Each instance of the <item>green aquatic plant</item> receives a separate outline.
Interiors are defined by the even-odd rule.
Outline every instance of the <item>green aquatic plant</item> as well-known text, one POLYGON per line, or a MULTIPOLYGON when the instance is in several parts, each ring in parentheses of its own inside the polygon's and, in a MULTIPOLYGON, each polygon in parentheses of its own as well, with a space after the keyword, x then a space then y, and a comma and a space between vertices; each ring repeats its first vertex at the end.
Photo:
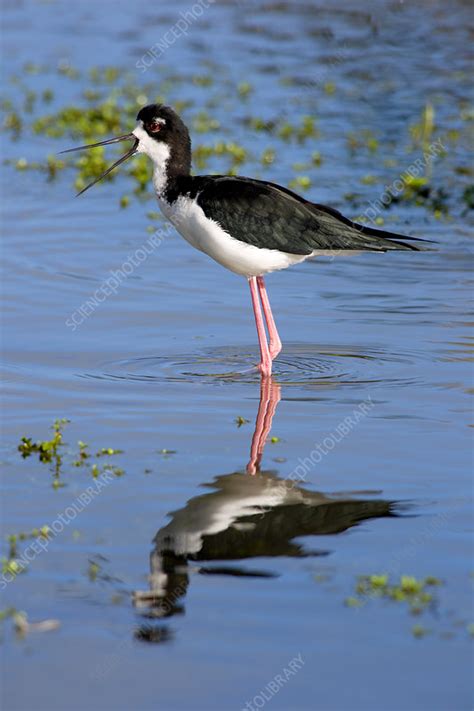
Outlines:
POLYGON ((291 188, 297 188, 305 190, 309 189, 312 185, 312 181, 310 177, 305 175, 300 175, 289 181, 288 186, 291 188))
POLYGON ((429 184, 429 180, 427 176, 414 177, 407 175, 402 178, 404 186, 402 192, 398 195, 392 196, 392 202, 405 202, 420 206, 426 207, 432 211, 434 216, 438 218, 449 213, 449 207, 448 203, 449 195, 443 187, 434 188, 429 184))
POLYGON ((367 185, 373 185, 377 183, 379 179, 375 176, 371 174, 367 174, 361 178, 361 183, 367 185))
POLYGON ((195 164, 198 169, 205 169, 207 165, 208 161, 211 157, 222 157, 230 159, 227 170, 229 174, 235 173, 237 167, 246 161, 248 157, 247 152, 244 147, 234 142, 217 141, 214 145, 206 145, 202 144, 197 146, 193 152, 193 159, 195 164))
POLYGON ((46 162, 30 161, 23 157, 16 159, 5 159, 3 164, 13 166, 17 171, 34 170, 38 170, 46 173, 49 180, 56 178, 57 174, 66 167, 66 162, 52 155, 47 155, 46 162))
POLYGON ((318 151, 313 151, 311 155, 311 162, 313 166, 317 166, 317 167, 321 166, 321 165, 323 161, 321 153, 318 151))
POLYGON ((433 140, 435 129, 435 113, 434 108, 431 103, 428 102, 423 109, 419 121, 411 125, 409 129, 415 146, 421 146, 425 152, 428 150, 430 144, 433 140))
POLYGON ((117 478, 125 473, 122 468, 114 464, 99 464, 96 460, 121 454, 124 450, 108 447, 102 447, 93 454, 89 451, 89 446, 80 439, 77 444, 78 448, 77 452, 73 453, 66 450, 63 438, 63 428, 69 421, 66 417, 55 421, 53 425, 53 437, 49 440, 34 442, 31 437, 22 437, 18 448, 23 458, 27 458, 34 454, 38 454, 39 462, 51 464, 53 473, 53 488, 59 488, 65 486, 61 477, 65 464, 65 457, 68 453, 68 464, 74 467, 84 467, 95 479, 106 471, 111 471, 117 478))
POLYGON ((415 638, 421 638, 425 636, 429 631, 424 627, 420 624, 414 624, 412 628, 412 633, 415 638))
POLYGON ((51 532, 49 526, 45 525, 39 528, 35 528, 31 531, 27 532, 21 532, 17 534, 11 534, 7 535, 6 539, 9 544, 9 549, 8 558, 13 559, 17 557, 17 549, 18 543, 29 539, 42 538, 48 538, 51 532))
POLYGON ((89 562, 87 572, 87 577, 89 578, 90 582, 95 582, 97 579, 101 570, 101 567, 97 561, 93 560, 89 560, 89 562))
POLYGON ((12 110, 7 112, 3 119, 2 124, 3 129, 11 133, 13 139, 17 139, 22 131, 23 126, 23 122, 19 112, 12 110))
POLYGON ((213 83, 213 78, 211 75, 207 74, 208 75, 203 74, 201 75, 194 75, 192 78, 193 83, 197 86, 204 87, 208 87, 212 85, 213 83))
POLYGON ((105 456, 110 456, 123 453, 123 450, 110 448, 102 448, 97 452, 96 457, 105 456))
POLYGON ((20 542, 33 539, 48 539, 52 531, 47 524, 27 532, 21 532, 14 534, 9 534, 5 537, 9 547, 7 555, 0 559, 0 566, 2 574, 9 574, 14 578, 26 570, 26 566, 18 560, 18 547, 20 542))
POLYGON ((380 598, 408 605, 412 614, 420 614, 435 602, 433 588, 442 584, 440 579, 431 576, 421 579, 408 575, 401 575, 397 582, 391 582, 388 573, 376 574, 359 576, 355 589, 356 596, 352 596, 346 599, 346 605, 350 607, 361 606, 370 600, 380 598))
POLYGON ((25 568, 18 563, 15 559, 11 559, 6 557, 2 557, 0 561, 0 567, 2 575, 10 575, 14 578, 20 573, 24 572, 25 568))
MULTIPOLYGON (((7 97, 0 102, 2 128, 14 139, 27 132, 53 139, 61 139, 60 149, 76 144, 92 143, 133 129, 138 108, 151 102, 170 102, 178 84, 183 88, 181 95, 186 96, 185 86, 202 87, 209 96, 199 101, 201 110, 192 113, 193 100, 185 99, 171 101, 178 112, 186 112, 185 119, 195 133, 219 132, 219 140, 210 145, 195 146, 193 158, 196 170, 237 175, 244 163, 252 161, 258 172, 259 166, 267 167, 275 164, 279 143, 306 143, 319 135, 316 116, 308 114, 289 119, 280 114, 274 117, 247 116, 242 120, 250 132, 260 131, 271 135, 276 144, 252 156, 245 145, 227 140, 225 126, 221 116, 216 117, 215 106, 234 111, 236 98, 246 99, 254 89, 247 80, 232 82, 208 63, 203 63, 203 71, 190 76, 159 67, 151 82, 141 83, 132 72, 118 66, 103 66, 85 70, 74 67, 66 60, 61 60, 56 67, 47 67, 31 62, 24 66, 21 76, 11 77, 11 83, 15 88, 15 100, 7 97), (78 99, 63 106, 55 104, 62 93, 60 89, 38 88, 36 78, 40 74, 48 75, 55 72, 59 74, 63 83, 81 79, 83 85, 74 91, 78 99), (28 113, 28 122, 23 118, 28 113)), ((43 161, 33 161, 27 156, 19 156, 4 162, 20 171, 35 170, 43 172, 50 181, 67 170, 72 174, 75 187, 78 191, 100 176, 120 150, 99 148, 69 156, 48 155, 43 161)), ((437 219, 448 214, 448 198, 444 187, 434 188, 430 176, 431 162, 426 165, 426 174, 406 184, 403 192, 397 199, 429 209, 437 219)), ((133 197, 146 200, 152 171, 150 163, 145 156, 135 156, 119 171, 111 173, 106 179, 113 181, 119 174, 133 185, 117 199, 121 209, 128 207, 133 197)), ((433 106, 427 103, 421 111, 419 120, 410 127, 410 150, 429 147, 437 132, 433 106)), ((289 185, 297 190, 307 190, 311 185, 310 170, 322 162, 321 153, 314 151, 307 157, 300 155, 297 148, 295 158, 297 162, 296 175, 289 185)), ((367 151, 373 153, 379 149, 379 140, 369 128, 348 134, 347 143, 352 154, 367 151)), ((462 127, 444 127, 443 140, 458 141, 465 135, 462 127)), ((464 188, 464 193, 455 196, 463 202, 463 209, 473 209, 472 189, 464 188)), ((336 88, 331 81, 321 86, 326 94, 333 94, 336 88)), ((363 184, 372 185, 378 180, 368 173, 362 179, 363 184)), ((467 104, 462 110, 461 121, 471 121, 467 104)), ((469 167, 457 166, 461 171, 470 171, 469 167)))
POLYGON ((270 148, 269 149, 265 149, 262 154, 260 160, 263 165, 270 165, 274 163, 276 155, 276 151, 274 149, 270 148))
POLYGON ((192 127, 195 132, 200 133, 206 133, 220 129, 220 122, 216 119, 212 117, 205 111, 200 111, 194 118, 192 123, 192 127))
POLYGON ((276 125, 276 121, 272 120, 266 120, 256 117, 251 117, 246 119, 244 123, 251 129, 255 131, 259 131, 271 133, 275 130, 276 125))
POLYGON ((56 419, 53 425, 53 437, 49 440, 33 442, 31 438, 23 437, 22 438, 18 448, 23 458, 27 458, 34 454, 38 454, 40 462, 52 464, 53 474, 53 487, 57 488, 63 485, 60 481, 60 476, 63 459, 63 450, 64 446, 63 435, 63 428, 70 421, 66 418, 56 419))
POLYGON ((375 153, 379 147, 379 141, 371 130, 367 129, 356 132, 350 132, 347 137, 347 142, 348 148, 351 154, 355 154, 363 150, 367 150, 371 153, 375 153))
POLYGON ((238 84, 237 89, 238 93, 241 98, 247 98, 254 90, 253 86, 248 82, 247 81, 243 81, 238 84))
POLYGON ((240 429, 241 426, 250 422, 249 420, 241 416, 237 416, 234 420, 238 428, 239 427, 240 429))
POLYGON ((176 450, 171 450, 166 448, 162 448, 160 451, 159 449, 157 453, 161 455, 165 458, 169 457, 169 456, 177 453, 176 450))
POLYGON ((439 577, 431 576, 420 578, 410 575, 402 575, 393 580, 386 572, 368 575, 357 576, 354 593, 347 597, 344 602, 345 606, 360 611, 376 601, 382 601, 392 605, 397 605, 406 610, 412 615, 420 617, 429 611, 436 614, 432 616, 433 624, 436 620, 436 626, 432 630, 420 622, 413 624, 410 631, 414 638, 421 639, 430 633, 437 631, 441 639, 449 639, 453 637, 454 633, 450 627, 462 627, 469 636, 474 636, 474 624, 467 624, 465 620, 454 620, 449 613, 444 615, 440 614, 437 590, 444 583, 439 577), (439 628, 444 623, 449 625, 448 629, 439 628))

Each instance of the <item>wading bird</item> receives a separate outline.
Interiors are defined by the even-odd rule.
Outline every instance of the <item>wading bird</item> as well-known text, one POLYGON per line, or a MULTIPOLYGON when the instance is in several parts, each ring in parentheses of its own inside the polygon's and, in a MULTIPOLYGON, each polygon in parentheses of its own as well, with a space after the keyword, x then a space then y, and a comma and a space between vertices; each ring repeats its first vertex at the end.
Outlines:
POLYGON ((265 377, 271 374, 273 360, 281 350, 282 345, 274 320, 264 281, 265 274, 299 263, 310 257, 352 251, 419 250, 405 240, 424 241, 356 224, 332 208, 310 202, 286 188, 270 182, 244 177, 211 175, 191 176, 191 142, 187 127, 173 109, 165 105, 153 104, 142 108, 137 115, 137 126, 131 133, 93 144, 70 149, 63 153, 129 140, 134 141, 131 149, 80 193, 84 192, 133 155, 145 153, 153 161, 153 185, 162 212, 190 244, 236 274, 246 277, 249 283, 260 348, 260 371, 265 377), (268 342, 264 325, 268 329, 268 342))

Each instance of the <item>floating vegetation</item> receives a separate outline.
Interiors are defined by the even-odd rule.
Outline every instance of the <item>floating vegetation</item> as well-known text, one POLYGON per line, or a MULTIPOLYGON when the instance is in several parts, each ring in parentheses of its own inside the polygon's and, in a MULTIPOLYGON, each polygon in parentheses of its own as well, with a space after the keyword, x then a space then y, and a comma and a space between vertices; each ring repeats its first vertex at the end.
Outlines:
POLYGON ((0 559, 0 566, 2 575, 9 575, 13 578, 26 570, 26 566, 19 561, 18 548, 19 543, 27 540, 48 539, 51 534, 51 529, 46 524, 39 528, 35 528, 31 531, 27 532, 22 532, 15 534, 10 534, 6 537, 9 547, 7 555, 0 559))
POLYGON ((60 159, 53 155, 47 155, 46 162, 30 161, 23 157, 14 160, 6 159, 4 160, 4 164, 13 166, 17 171, 33 170, 37 170, 45 172, 50 180, 54 179, 59 171, 64 169, 66 167, 66 163, 64 160, 60 159))
POLYGON ((428 150, 430 144, 433 140, 435 129, 435 114, 433 106, 428 102, 423 109, 421 115, 420 120, 416 123, 410 126, 409 130, 415 146, 421 146, 425 152, 428 150))
POLYGON ((33 442, 31 438, 22 437, 21 442, 18 446, 18 450, 21 454, 23 458, 27 458, 34 454, 38 454, 39 460, 44 463, 52 463, 54 476, 53 485, 57 487, 62 486, 59 480, 62 466, 63 456, 60 449, 64 446, 62 432, 64 425, 70 421, 65 418, 55 420, 52 428, 54 433, 52 438, 48 440, 33 442))
POLYGON ((245 424, 249 423, 251 421, 241 416, 237 416, 234 421, 239 428, 245 424))
POLYGON ((265 149, 262 154, 260 160, 263 165, 270 165, 274 163, 276 155, 276 151, 274 149, 268 148, 270 149, 265 149))
POLYGON ((377 152, 379 145, 379 141, 371 130, 367 129, 364 129, 358 132, 352 132, 347 135, 347 144, 350 152, 354 154, 362 150, 367 150, 371 153, 377 152))
POLYGON ((95 459, 114 456, 122 453, 122 450, 108 447, 103 447, 94 453, 90 453, 88 445, 80 439, 77 444, 78 449, 75 453, 67 451, 63 438, 63 428, 70 421, 65 418, 55 420, 52 427, 53 435, 50 440, 33 442, 32 437, 22 437, 18 450, 25 459, 37 453, 40 462, 50 464, 53 474, 52 488, 60 488, 66 486, 62 479, 63 470, 66 465, 85 468, 93 478, 98 478, 102 473, 109 471, 118 477, 125 473, 122 468, 113 464, 98 464, 95 459))
POLYGON ((27 532, 21 532, 17 534, 10 534, 6 537, 9 544, 9 549, 8 558, 13 559, 17 557, 17 550, 18 542, 41 537, 44 538, 48 538, 51 532, 48 526, 46 525, 39 528, 35 528, 31 531, 27 532))
POLYGON ((396 203, 401 201, 410 203, 419 206, 424 206, 434 213, 435 217, 440 217, 448 214, 449 210, 448 201, 449 195, 443 187, 434 189, 429 183, 427 177, 413 177, 408 175, 403 177, 403 191, 398 195, 392 195, 392 201, 396 203))
POLYGON ((204 87, 208 87, 212 85, 213 83, 213 77, 210 75, 194 75, 192 81, 193 79, 193 83, 197 86, 204 87))
POLYGON ((371 174, 367 174, 361 178, 361 183, 367 185, 373 185, 377 183, 379 179, 375 176, 371 174))
MULTIPOLYGON (((216 109, 234 112, 255 90, 247 80, 232 82, 208 64, 203 64, 204 71, 188 76, 162 67, 150 82, 140 82, 132 72, 117 66, 94 67, 87 71, 80 70, 62 59, 57 66, 49 69, 31 62, 24 66, 22 76, 11 77, 11 84, 19 95, 15 101, 8 97, 0 102, 3 129, 14 139, 26 133, 58 140, 58 150, 72 145, 93 143, 133 129, 138 109, 149 102, 170 102, 190 126, 192 134, 215 134, 218 140, 211 143, 194 144, 193 158, 196 171, 235 175, 242 172, 242 165, 252 162, 256 174, 260 167, 273 166, 282 143, 294 145, 291 157, 286 150, 287 159, 293 162, 296 175, 289 183, 290 188, 303 191, 311 189, 314 183, 311 171, 322 164, 321 152, 314 150, 314 140, 320 133, 315 114, 282 112, 274 117, 245 116, 241 120, 250 132, 263 132, 272 136, 273 145, 252 154, 246 145, 227 139, 230 132, 220 113, 216 118, 216 109), (77 102, 57 106, 60 89, 37 88, 36 75, 58 73, 64 82, 81 80, 84 85, 76 95, 81 96, 77 102), (196 95, 195 87, 201 87, 207 94, 199 103, 198 111, 192 111, 194 101, 173 97, 177 86, 182 97, 187 84, 196 95), (305 150, 308 143, 313 150, 305 150)), ((433 105, 428 102, 421 110, 419 118, 408 127, 407 153, 422 150, 426 167, 405 184, 394 200, 428 209, 437 219, 448 214, 448 192, 446 187, 432 184, 433 161, 430 152, 440 133, 433 105)), ((60 157, 50 154, 42 161, 33 161, 27 155, 9 159, 4 162, 19 171, 33 170, 43 172, 49 181, 66 171, 73 171, 74 188, 79 191, 101 175, 121 149, 99 147, 75 156, 60 157)), ((105 177, 112 182, 120 175, 132 184, 117 199, 120 209, 128 208, 134 196, 141 199, 148 197, 152 168, 145 155, 132 157, 120 171, 105 177)), ((347 145, 351 155, 367 152, 372 155, 382 148, 373 130, 365 128, 346 135, 347 145)), ((473 187, 465 185, 451 198, 461 204, 464 214, 473 208, 473 187)), ((443 142, 455 142, 465 135, 462 127, 443 126, 443 142)), ((362 185, 373 185, 384 180, 383 173, 376 176, 368 173, 361 178, 362 185)), ((389 157, 381 162, 381 166, 404 168, 404 164, 389 157)), ((472 111, 465 105, 460 111, 460 121, 472 121, 472 111)), ((462 165, 453 169, 457 175, 472 175, 471 167, 462 165)), ((337 88, 329 80, 322 85, 325 94, 331 96, 337 88)), ((367 194, 358 197, 359 205, 367 203, 367 194)), ((442 157, 448 154, 445 145, 436 154, 442 157)))
POLYGON ((249 82, 245 81, 238 84, 237 89, 238 93, 240 97, 245 98, 249 96, 253 91, 253 87, 252 86, 249 82))
POLYGON ((286 141, 290 140, 294 138, 299 142, 302 143, 308 138, 318 136, 319 134, 315 124, 315 118, 311 116, 303 116, 300 125, 294 125, 288 122, 283 123, 276 131, 277 135, 282 139, 286 141))
POLYGON ((305 190, 309 189, 312 185, 312 181, 310 177, 305 175, 300 175, 289 181, 288 186, 291 188, 299 188, 305 190))
POLYGON ((212 117, 205 111, 200 111, 194 118, 192 124, 192 128, 194 132, 201 133, 207 133, 211 131, 217 131, 220 127, 220 122, 216 119, 212 117))
MULTIPOLYGON (((355 594, 346 598, 345 605, 351 608, 361 608, 370 601, 381 599, 406 606, 412 615, 420 615, 429 608, 433 609, 437 601, 433 590, 442 584, 441 580, 432 576, 421 579, 408 575, 401 575, 398 581, 392 583, 388 574, 359 575, 355 590, 355 594)), ((423 638, 429 630, 425 629, 421 624, 417 624, 412 627, 412 633, 415 638, 423 638)))
POLYGON ((230 174, 235 174, 236 168, 240 165, 245 162, 248 156, 247 152, 244 147, 234 142, 228 142, 220 141, 212 145, 208 145, 200 144, 193 152, 193 159, 197 168, 204 169, 207 167, 208 161, 211 157, 223 157, 230 158, 227 171, 230 174))
MULTIPOLYGON (((439 603, 435 590, 443 584, 442 580, 433 576, 418 579, 410 575, 401 575, 397 581, 391 581, 387 573, 358 576, 354 594, 344 600, 346 607, 360 610, 375 600, 381 600, 407 608, 412 615, 420 616, 427 611, 435 613, 434 621, 439 625, 443 620, 440 616, 438 608, 439 603)), ((474 636, 474 623, 468 623, 464 620, 453 620, 448 613, 444 620, 450 627, 463 628, 470 637, 474 636)), ((414 638, 421 639, 435 630, 427 627, 419 621, 411 626, 410 631, 414 638)), ((440 638, 449 639, 453 637, 453 632, 448 629, 439 631, 440 638)))
POLYGON ((177 453, 176 450, 172 450, 164 448, 163 448, 157 452, 159 454, 166 458, 169 457, 169 456, 177 453))

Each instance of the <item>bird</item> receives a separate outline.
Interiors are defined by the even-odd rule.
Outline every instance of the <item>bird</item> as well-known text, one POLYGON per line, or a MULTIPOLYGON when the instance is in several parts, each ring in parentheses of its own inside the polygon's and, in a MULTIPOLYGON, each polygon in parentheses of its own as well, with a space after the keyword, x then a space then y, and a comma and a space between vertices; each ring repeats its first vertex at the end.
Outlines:
POLYGON ((421 251, 417 244, 428 240, 384 231, 351 221, 334 208, 311 202, 289 189, 275 183, 243 176, 191 174, 191 140, 187 126, 172 107, 162 104, 149 104, 138 110, 136 127, 129 133, 96 143, 68 149, 60 153, 67 153, 130 140, 134 141, 129 150, 102 174, 77 194, 82 194, 135 154, 146 154, 153 162, 153 186, 161 211, 186 241, 232 272, 248 279, 260 351, 259 369, 262 376, 269 377, 272 372, 272 363, 283 347, 275 322, 264 280, 266 274, 300 263, 311 257, 361 251, 382 252, 397 250, 421 251))

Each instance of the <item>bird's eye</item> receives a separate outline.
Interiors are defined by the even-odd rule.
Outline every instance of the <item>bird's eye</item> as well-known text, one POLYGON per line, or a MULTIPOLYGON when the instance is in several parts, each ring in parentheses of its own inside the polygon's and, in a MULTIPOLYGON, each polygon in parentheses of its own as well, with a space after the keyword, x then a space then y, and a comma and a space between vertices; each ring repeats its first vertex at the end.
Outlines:
POLYGON ((155 133, 159 132, 161 129, 163 124, 162 123, 157 121, 154 121, 149 124, 148 128, 150 132, 155 133))

